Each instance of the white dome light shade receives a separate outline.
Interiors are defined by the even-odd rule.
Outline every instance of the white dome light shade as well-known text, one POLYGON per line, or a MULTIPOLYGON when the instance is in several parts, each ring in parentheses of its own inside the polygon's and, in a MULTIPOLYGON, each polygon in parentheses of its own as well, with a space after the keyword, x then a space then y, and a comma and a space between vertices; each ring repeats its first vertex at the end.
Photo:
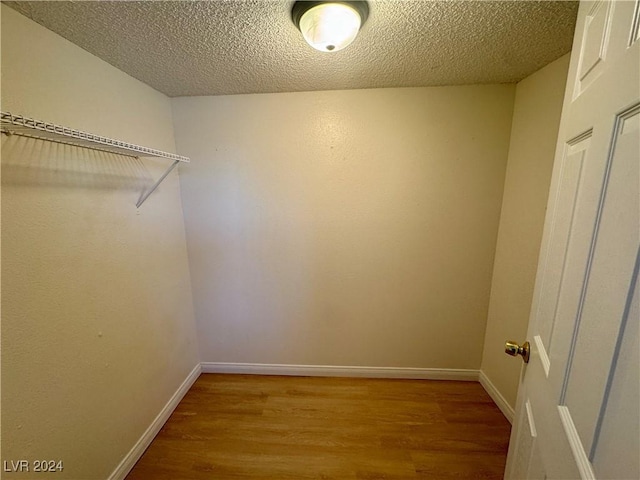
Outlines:
POLYGON ((311 8, 300 17, 299 27, 306 41, 315 49, 325 52, 333 52, 341 50, 353 42, 358 33, 361 23, 360 14, 352 7, 343 3, 322 3, 311 8))

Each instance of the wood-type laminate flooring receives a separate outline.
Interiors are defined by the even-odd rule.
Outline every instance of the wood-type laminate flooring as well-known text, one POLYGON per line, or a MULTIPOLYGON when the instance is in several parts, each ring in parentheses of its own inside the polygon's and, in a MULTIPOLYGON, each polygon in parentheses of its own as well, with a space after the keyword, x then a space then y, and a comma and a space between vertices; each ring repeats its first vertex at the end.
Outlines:
POLYGON ((486 479, 502 479, 511 426, 478 382, 465 382, 385 379, 298 377, 204 374, 198 379, 128 476, 126 480, 197 480, 272 479, 276 480, 333 479, 337 480, 486 479))

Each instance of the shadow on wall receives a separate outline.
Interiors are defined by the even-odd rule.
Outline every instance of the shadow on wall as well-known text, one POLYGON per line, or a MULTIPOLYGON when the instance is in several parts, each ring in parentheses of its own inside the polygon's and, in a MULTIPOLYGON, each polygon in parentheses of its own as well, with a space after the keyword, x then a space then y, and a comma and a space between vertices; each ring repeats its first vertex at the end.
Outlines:
POLYGON ((2 135, 2 186, 42 186, 58 188, 75 188, 142 192, 154 183, 152 176, 140 159, 136 158, 38 139, 15 135, 2 135))

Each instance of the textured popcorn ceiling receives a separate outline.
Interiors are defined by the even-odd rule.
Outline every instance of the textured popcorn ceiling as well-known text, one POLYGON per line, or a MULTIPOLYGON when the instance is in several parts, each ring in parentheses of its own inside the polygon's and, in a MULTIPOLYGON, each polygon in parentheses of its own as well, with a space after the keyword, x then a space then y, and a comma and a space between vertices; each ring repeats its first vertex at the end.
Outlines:
POLYGON ((4 2, 9 6, 125 72, 170 96, 183 96, 387 87, 450 85, 517 82, 570 50, 578 3, 563 1, 371 1, 369 19, 352 45, 340 52, 326 53, 316 51, 308 46, 290 19, 291 1, 248 0, 244 1, 105 1, 92 2, 42 1, 4 2))

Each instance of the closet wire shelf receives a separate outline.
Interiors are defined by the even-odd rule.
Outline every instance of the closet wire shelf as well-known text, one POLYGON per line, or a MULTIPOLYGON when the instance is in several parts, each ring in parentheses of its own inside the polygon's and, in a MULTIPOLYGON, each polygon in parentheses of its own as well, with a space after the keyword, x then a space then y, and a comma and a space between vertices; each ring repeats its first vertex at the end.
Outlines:
POLYGON ((149 196, 175 167, 181 162, 189 163, 190 159, 186 157, 97 135, 17 115, 6 112, 0 112, 0 131, 8 135, 12 134, 51 141, 101 151, 138 158, 142 156, 156 158, 166 158, 174 161, 150 189, 145 190, 136 204, 139 208, 149 196))

